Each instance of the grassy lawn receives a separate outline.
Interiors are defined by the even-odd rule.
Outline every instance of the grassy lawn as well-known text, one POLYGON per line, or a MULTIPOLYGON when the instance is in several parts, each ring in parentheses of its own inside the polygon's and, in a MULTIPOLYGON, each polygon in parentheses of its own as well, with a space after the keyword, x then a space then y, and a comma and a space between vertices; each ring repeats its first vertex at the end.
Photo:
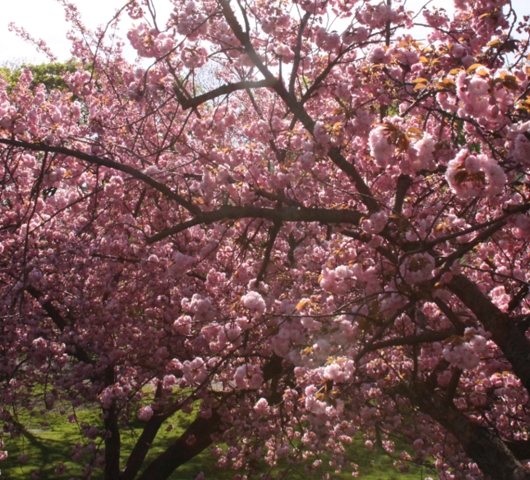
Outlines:
MULTIPOLYGON (((76 444, 91 441, 79 435, 83 422, 94 424, 100 423, 97 411, 83 410, 77 413, 77 422, 67 422, 67 416, 54 412, 47 412, 19 418, 26 424, 26 432, 14 439, 5 434, 2 437, 9 452, 9 458, 0 464, 2 479, 24 480, 33 478, 44 479, 67 480, 79 477, 86 463, 93 461, 93 455, 87 453, 78 464, 71 460, 76 444), (21 455, 27 455, 24 464, 17 458, 21 455)), ((359 465, 359 478, 370 480, 421 480, 433 474, 418 468, 413 468, 407 473, 400 473, 393 465, 393 460, 385 455, 367 450, 360 439, 350 446, 348 459, 359 465)), ((171 480, 193 480, 199 472, 203 471, 207 479, 220 480, 230 480, 238 472, 228 469, 217 469, 213 458, 207 449, 200 455, 181 467, 171 476, 171 480)), ((149 462, 184 429, 190 420, 185 414, 179 413, 172 418, 173 431, 168 432, 163 426, 156 440, 157 448, 153 448, 148 457, 149 462)), ((332 479, 352 479, 351 471, 336 475, 327 460, 323 459, 320 472, 307 472, 303 465, 292 468, 283 479, 294 479, 321 478, 322 474, 329 473, 332 479)), ((129 453, 141 429, 133 429, 122 433, 122 451, 129 453)), ((102 478, 102 469, 96 468, 92 476, 94 480, 102 478)), ((264 464, 264 473, 270 471, 268 466, 264 464)), ((95 442, 101 441, 98 437, 95 442)))

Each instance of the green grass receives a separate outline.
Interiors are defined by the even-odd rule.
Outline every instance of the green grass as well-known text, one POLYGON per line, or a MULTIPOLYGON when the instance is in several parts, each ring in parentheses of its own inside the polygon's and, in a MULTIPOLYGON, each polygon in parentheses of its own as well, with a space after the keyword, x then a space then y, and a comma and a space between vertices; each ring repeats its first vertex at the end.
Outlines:
MULTIPOLYGON (((80 427, 83 422, 94 425, 101 424, 98 412, 84 409, 77 412, 77 423, 68 423, 68 416, 54 411, 48 412, 39 412, 32 416, 25 414, 18 419, 25 424, 26 431, 17 437, 11 438, 4 433, 2 438, 9 453, 9 458, 0 464, 1 479, 23 480, 30 479, 33 472, 39 472, 39 480, 66 480, 79 477, 86 462, 93 461, 93 455, 86 455, 79 464, 72 461, 73 447, 80 442, 89 442, 90 440, 81 436, 80 427), (17 458, 21 453, 28 456, 26 464, 22 464, 17 458), (63 464, 68 468, 64 473, 56 473, 56 468, 63 464)), ((423 480, 430 473, 413 467, 408 473, 401 473, 392 465, 393 460, 384 454, 367 450, 359 437, 349 448, 347 458, 359 466, 359 478, 366 480, 423 480)), ((220 480, 232 479, 237 472, 230 469, 217 469, 213 458, 207 449, 191 461, 181 467, 171 476, 171 480, 193 480, 199 472, 203 471, 207 479, 220 480)), ((147 460, 146 465, 152 460, 182 432, 190 422, 191 417, 179 412, 169 421, 174 427, 169 433, 163 425, 147 460)), ((339 480, 352 479, 351 470, 336 476, 328 460, 322 459, 322 466, 308 474, 303 465, 292 467, 283 478, 293 480, 312 478, 321 478, 324 473, 330 473, 330 478, 339 480)), ((137 427, 122 432, 122 450, 125 454, 122 461, 131 450, 141 430, 139 423, 137 427)), ((92 479, 96 480, 102 478, 102 469, 95 469, 92 479)), ((278 473, 286 468, 288 464, 283 464, 274 469, 272 473, 278 473)), ((270 468, 263 462, 263 473, 268 472, 270 468)), ((396 449, 395 457, 399 456, 400 450, 396 449)), ((306 463, 311 463, 317 458, 313 458, 306 463)), ((99 437, 95 442, 100 442, 99 437)))

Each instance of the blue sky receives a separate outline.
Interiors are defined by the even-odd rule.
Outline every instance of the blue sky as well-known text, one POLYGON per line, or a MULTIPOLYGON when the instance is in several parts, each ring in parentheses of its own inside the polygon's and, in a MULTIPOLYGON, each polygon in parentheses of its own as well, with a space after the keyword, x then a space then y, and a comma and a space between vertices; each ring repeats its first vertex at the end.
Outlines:
MULTIPOLYGON (((66 33, 68 28, 64 20, 64 14, 61 6, 53 0, 0 0, 0 6, 2 14, 0 18, 0 65, 7 62, 20 63, 40 63, 46 61, 46 57, 35 52, 34 48, 20 39, 14 34, 8 31, 8 23, 13 22, 24 28, 36 38, 41 38, 45 40, 59 59, 64 60, 69 58, 69 44, 66 40, 66 33)), ((94 28, 110 19, 117 8, 123 5, 124 0, 75 0, 74 2, 78 7, 88 28, 94 28)), ((530 0, 513 0, 513 4, 520 18, 524 15, 530 15, 530 0)), ((162 16, 167 15, 170 7, 170 2, 166 0, 153 0, 162 16)), ((414 9, 421 7, 426 1, 421 0, 407 0, 407 8, 414 9)), ((451 0, 433 0, 429 5, 447 7, 451 0)), ((132 21, 128 17, 124 23, 124 27, 130 27, 132 21)))

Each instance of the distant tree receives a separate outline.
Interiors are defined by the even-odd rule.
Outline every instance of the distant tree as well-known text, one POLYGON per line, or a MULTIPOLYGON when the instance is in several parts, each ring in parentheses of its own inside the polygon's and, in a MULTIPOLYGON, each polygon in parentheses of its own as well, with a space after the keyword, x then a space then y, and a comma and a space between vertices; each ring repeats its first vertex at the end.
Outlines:
POLYGON ((162 26, 148 0, 128 2, 124 11, 137 22, 127 37, 145 63, 133 66, 125 60, 119 44, 82 28, 74 6, 64 3, 79 35, 71 34, 77 62, 50 85, 35 85, 37 76, 51 73, 24 67, 11 89, 9 79, 0 85, 0 157, 2 166, 0 232, 0 356, 2 415, 7 433, 23 429, 15 413, 38 404, 98 405, 104 424, 83 426, 87 444, 73 455, 80 462, 83 452, 96 452, 84 471, 87 479, 101 465, 105 479, 162 479, 210 445, 220 465, 238 469, 239 478, 273 478, 258 463, 296 462, 327 453, 338 470, 353 468, 344 448, 359 431, 369 449, 378 444, 404 470, 410 464, 434 465, 442 478, 529 479, 530 271, 530 206, 530 67, 528 63, 528 17, 519 24, 508 0, 457 0, 453 16, 434 6, 415 17, 402 3, 339 0, 231 2, 227 0, 175 1, 172 17, 162 26), (149 465, 143 465, 161 427, 176 411, 191 413, 198 408, 189 429, 149 465), (121 430, 139 419, 145 425, 132 452, 121 452, 121 430), (204 65, 217 65, 218 87, 197 86, 196 75, 204 65), (394 437, 402 438, 415 452, 395 453, 394 437), (429 30, 422 43, 411 36, 419 23, 429 30))
POLYGON ((55 90, 62 90, 68 87, 62 77, 67 73, 72 73, 76 70, 76 65, 75 61, 70 61, 65 63, 56 62, 52 63, 46 63, 38 65, 28 65, 24 64, 14 67, 5 66, 0 68, 0 74, 12 85, 16 84, 19 80, 23 70, 28 69, 31 73, 33 78, 32 85, 35 87, 41 84, 45 86, 48 91, 55 90))

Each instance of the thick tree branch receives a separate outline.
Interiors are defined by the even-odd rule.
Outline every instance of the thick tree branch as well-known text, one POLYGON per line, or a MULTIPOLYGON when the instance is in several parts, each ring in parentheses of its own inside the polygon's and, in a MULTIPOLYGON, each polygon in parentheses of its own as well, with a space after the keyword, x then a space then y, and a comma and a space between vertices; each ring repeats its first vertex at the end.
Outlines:
POLYGON ((523 316, 518 318, 516 318, 515 322, 517 327, 523 336, 530 327, 530 317, 528 314, 527 316, 523 316))
POLYGON ((156 436, 166 416, 157 415, 155 414, 146 424, 142 432, 129 456, 125 467, 119 476, 119 480, 134 480, 134 479, 141 468, 156 436))
MULTIPOLYGON (((26 286, 25 291, 39 303, 49 317, 62 332, 69 324, 64 318, 58 309, 54 306, 50 300, 43 303, 39 300, 42 298, 43 294, 33 287, 31 286, 26 286)), ((71 355, 78 360, 88 365, 94 363, 86 351, 82 348, 76 345, 69 345, 67 349, 71 350, 71 355)))
POLYGON ((128 165, 116 162, 107 158, 103 158, 65 147, 53 146, 41 143, 31 143, 31 142, 0 138, 0 144, 3 144, 15 147, 19 147, 27 150, 45 152, 57 153, 76 158, 92 164, 101 166, 126 173, 148 185, 160 192, 169 199, 174 201, 192 213, 197 215, 201 212, 200 208, 185 199, 166 186, 138 170, 128 165))
POLYGON ((456 334, 456 331, 452 329, 448 329, 439 331, 427 330, 419 334, 400 337, 393 338, 371 344, 366 350, 369 351, 374 351, 383 348, 393 346, 416 345, 423 343, 436 342, 443 341, 456 334))
MULTIPOLYGON (((264 76, 266 80, 271 82, 271 86, 285 103, 291 112, 312 135, 314 131, 315 122, 306 111, 303 105, 303 101, 298 102, 295 96, 289 92, 281 81, 275 77, 263 63, 254 49, 249 37, 248 32, 244 32, 238 22, 231 8, 228 0, 220 0, 224 16, 233 32, 243 46, 247 54, 255 65, 264 76)), ((379 210, 379 205, 354 165, 348 162, 341 153, 339 148, 336 147, 329 149, 328 154, 332 161, 336 165, 349 176, 361 196, 361 200, 366 206, 370 212, 375 212, 379 210)))
POLYGON ((488 475, 497 480, 530 480, 530 471, 521 464, 503 441, 495 434, 486 428, 476 424, 463 413, 451 402, 447 403, 445 398, 430 389, 418 384, 413 387, 403 386, 402 393, 409 398, 414 405, 438 422, 457 438, 470 458, 475 461, 484 474, 488 475))
POLYGON ((320 222, 326 224, 349 224, 358 225, 363 216, 360 212, 349 210, 339 210, 315 208, 303 209, 298 209, 290 207, 285 207, 277 209, 246 206, 224 206, 217 210, 209 212, 203 212, 193 219, 162 231, 157 234, 147 238, 147 243, 151 244, 161 240, 169 236, 180 232, 198 224, 209 225, 221 221, 231 219, 256 218, 267 219, 276 222, 320 222))
POLYGON ((405 197, 407 192, 409 188, 412 184, 412 178, 408 175, 401 174, 398 178, 393 210, 396 214, 397 213, 401 214, 405 197))
POLYGON ((176 87, 175 92, 179 102, 184 110, 196 107, 208 101, 223 95, 227 95, 235 91, 242 90, 268 87, 272 87, 275 82, 269 80, 249 81, 243 81, 224 85, 201 95, 187 99, 176 87))
POLYGON ((259 287, 260 282, 262 281, 266 273, 267 268, 270 260, 272 249, 278 233, 281 227, 281 222, 274 222, 269 234, 269 238, 261 267, 256 278, 256 287, 259 287))
POLYGON ((336 166, 338 166, 341 170, 347 174, 354 184, 357 190, 361 196, 361 200, 366 206, 371 213, 379 211, 379 204, 372 194, 369 188, 354 165, 346 160, 342 154, 339 148, 335 147, 328 150, 328 155, 336 166))
POLYGON ((515 374, 519 377, 527 391, 530 391, 530 342, 521 334, 517 324, 506 315, 482 292, 477 284, 471 281, 465 275, 455 275, 448 285, 449 289, 458 297, 483 325, 485 329, 491 333, 492 339, 502 351, 512 366, 515 374))
POLYGON ((188 461, 197 455, 210 445, 212 444, 212 435, 218 432, 221 420, 217 412, 213 412, 212 416, 208 419, 198 416, 180 437, 152 462, 138 478, 138 480, 164 480, 168 478, 174 470, 188 461))
POLYGON ((522 440, 520 441, 506 441, 504 442, 507 446, 512 452, 519 460, 526 460, 530 459, 530 440, 522 440))
MULTIPOLYGON (((109 408, 104 409, 105 443, 105 457, 104 480, 117 480, 119 477, 119 472, 121 445, 120 429, 118 423, 118 410, 114 399, 109 408)), ((105 371, 105 385, 110 386, 115 382, 114 367, 110 364, 105 371)))

